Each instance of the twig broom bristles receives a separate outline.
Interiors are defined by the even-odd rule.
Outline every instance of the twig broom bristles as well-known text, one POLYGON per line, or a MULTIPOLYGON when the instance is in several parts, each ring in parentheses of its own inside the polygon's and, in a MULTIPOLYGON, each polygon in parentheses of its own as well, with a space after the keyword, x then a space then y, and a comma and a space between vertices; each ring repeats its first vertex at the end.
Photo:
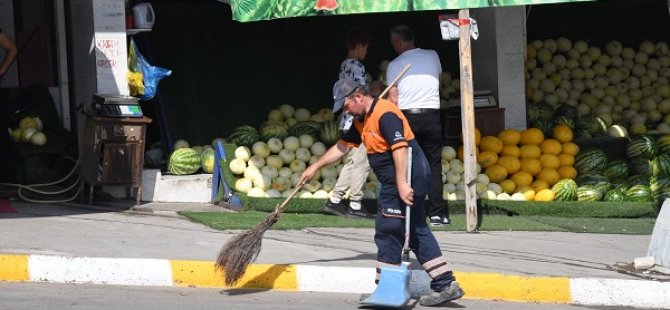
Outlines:
POLYGON ((304 184, 297 185, 293 192, 272 212, 267 215, 265 219, 261 222, 253 229, 237 235, 228 241, 222 248, 219 253, 216 263, 216 269, 222 271, 226 286, 233 286, 244 274, 248 265, 256 259, 261 249, 262 239, 265 232, 276 223, 290 200, 297 194, 304 184))

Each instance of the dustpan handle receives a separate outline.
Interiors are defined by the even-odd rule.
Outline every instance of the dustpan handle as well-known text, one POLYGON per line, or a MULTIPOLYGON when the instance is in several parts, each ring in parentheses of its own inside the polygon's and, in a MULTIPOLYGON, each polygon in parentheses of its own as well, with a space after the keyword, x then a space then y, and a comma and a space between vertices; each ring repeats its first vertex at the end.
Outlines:
MULTIPOLYGON (((409 249, 410 229, 410 216, 411 210, 410 205, 406 205, 405 224, 405 241, 403 249, 406 253, 409 249)), ((412 166, 412 148, 408 146, 408 156, 407 177, 407 181, 411 188, 412 166)))

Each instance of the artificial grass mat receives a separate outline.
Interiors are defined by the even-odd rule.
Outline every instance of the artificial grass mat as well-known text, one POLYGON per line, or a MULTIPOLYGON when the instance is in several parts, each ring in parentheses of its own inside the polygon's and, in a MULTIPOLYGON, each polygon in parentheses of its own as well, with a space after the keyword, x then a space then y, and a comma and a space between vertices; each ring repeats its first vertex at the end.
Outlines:
MULTIPOLYGON (((543 216, 512 216, 501 214, 484 214, 480 217, 479 226, 479 231, 541 231, 620 234, 651 234, 655 222, 655 218, 586 218, 543 216)), ((298 230, 308 228, 327 227, 374 228, 375 220, 349 219, 338 216, 319 214, 286 213, 271 228, 275 230, 298 230)), ((253 211, 236 213, 204 212, 179 212, 193 221, 199 222, 219 230, 246 230, 254 227, 268 214, 265 212, 253 211)), ((437 231, 466 231, 466 220, 464 214, 453 214, 451 218, 452 224, 431 228, 437 231)))

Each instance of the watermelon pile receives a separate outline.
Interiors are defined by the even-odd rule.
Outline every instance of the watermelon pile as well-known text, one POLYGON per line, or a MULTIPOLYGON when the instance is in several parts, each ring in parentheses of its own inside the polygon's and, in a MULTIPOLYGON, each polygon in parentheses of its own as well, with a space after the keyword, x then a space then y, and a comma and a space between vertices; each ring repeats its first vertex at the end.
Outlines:
POLYGON ((177 140, 174 145, 174 152, 169 156, 167 168, 168 172, 174 175, 188 175, 193 174, 201 170, 205 173, 213 173, 214 169, 215 151, 211 145, 199 145, 191 146, 186 140, 177 140))

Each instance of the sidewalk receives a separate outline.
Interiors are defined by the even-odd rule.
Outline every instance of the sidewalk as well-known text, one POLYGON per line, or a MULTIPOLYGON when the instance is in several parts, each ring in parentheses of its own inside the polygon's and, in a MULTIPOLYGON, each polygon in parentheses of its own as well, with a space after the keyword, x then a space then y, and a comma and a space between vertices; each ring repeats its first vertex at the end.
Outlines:
MULTIPOLYGON (((175 212, 179 210, 210 211, 226 211, 219 207, 195 204, 146 204, 130 210, 128 205, 114 204, 93 207, 74 204, 68 206, 40 205, 11 202, 17 213, 0 213, 0 281, 81 282, 108 284, 213 287, 224 287, 219 275, 214 270, 213 263, 222 245, 238 231, 218 231, 180 217, 175 212)), ((661 308, 670 308, 670 283, 645 280, 608 269, 616 262, 628 262, 645 255, 651 236, 529 232, 486 232, 475 234, 460 232, 436 232, 436 236, 468 298, 661 308)), ((256 262, 240 282, 239 287, 309 291, 361 293, 374 290, 374 274, 375 248, 372 229, 349 229, 320 228, 297 231, 268 231, 264 237, 262 250, 256 262)), ((412 273, 412 291, 417 294, 428 290, 428 276, 422 271, 412 273)), ((415 260, 412 267, 419 268, 415 260)))

